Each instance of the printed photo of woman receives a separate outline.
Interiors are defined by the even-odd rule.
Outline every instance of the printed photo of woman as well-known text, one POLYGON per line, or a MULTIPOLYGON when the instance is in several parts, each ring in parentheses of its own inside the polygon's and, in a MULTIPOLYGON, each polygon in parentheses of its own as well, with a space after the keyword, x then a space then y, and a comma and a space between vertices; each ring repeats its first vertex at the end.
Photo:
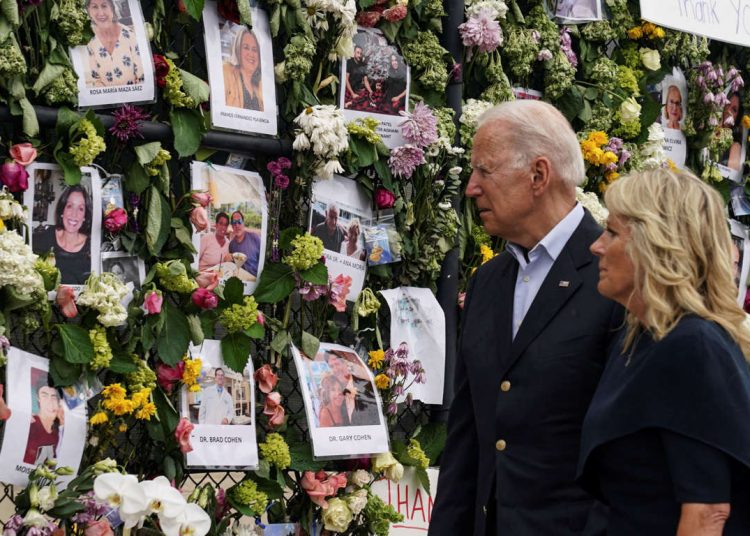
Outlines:
POLYGON ((733 141, 729 148, 721 158, 721 163, 732 170, 737 171, 741 170, 743 142, 742 109, 740 93, 734 92, 729 95, 727 104, 725 105, 722 116, 722 124, 723 126, 732 128, 733 141))
POLYGON ((262 87, 261 59, 259 42, 253 31, 244 26, 232 25, 227 24, 222 31, 234 31, 229 61, 223 63, 224 88, 225 92, 226 106, 260 111, 264 110, 262 87))
POLYGON ((341 245, 340 253, 357 259, 358 260, 365 260, 365 253, 363 239, 361 232, 359 218, 355 218, 350 219, 346 232, 345 238, 341 245))
POLYGON ((114 5, 114 0, 86 0, 84 6, 90 18, 94 36, 86 46, 86 60, 85 79, 87 88, 118 86, 139 84, 144 82, 144 70, 139 48, 133 27, 119 23, 118 8, 114 5))
POLYGON ((680 89, 675 85, 670 85, 666 92, 666 98, 664 101, 664 106, 662 124, 664 128, 678 130, 682 130, 681 122, 683 118, 683 98, 680 89))

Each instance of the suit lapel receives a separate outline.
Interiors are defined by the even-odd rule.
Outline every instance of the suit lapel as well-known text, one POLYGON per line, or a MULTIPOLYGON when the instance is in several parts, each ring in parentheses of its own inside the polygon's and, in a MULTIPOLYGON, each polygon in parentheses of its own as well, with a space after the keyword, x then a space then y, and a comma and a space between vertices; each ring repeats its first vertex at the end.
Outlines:
POLYGON ((521 356, 532 341, 536 339, 543 330, 581 286, 583 281, 578 269, 594 260, 593 254, 587 249, 601 230, 587 211, 583 220, 557 258, 532 303, 515 337, 510 345, 510 351, 507 359, 502 360, 501 375, 505 374, 521 356))

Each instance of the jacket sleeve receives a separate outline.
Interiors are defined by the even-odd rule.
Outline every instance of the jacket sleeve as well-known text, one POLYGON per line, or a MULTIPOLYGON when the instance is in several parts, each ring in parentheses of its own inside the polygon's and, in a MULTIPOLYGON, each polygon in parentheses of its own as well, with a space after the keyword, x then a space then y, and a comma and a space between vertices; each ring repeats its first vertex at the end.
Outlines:
MULTIPOLYGON (((446 444, 441 459, 437 493, 429 528, 428 536, 453 536, 459 534, 471 534, 473 531, 476 497, 477 463, 478 441, 470 388, 463 354, 459 343, 455 374, 455 396, 450 409, 446 444)), ((473 284, 470 280, 465 303, 465 310, 469 309, 473 284)), ((462 325, 462 333, 466 315, 464 314, 462 325)))

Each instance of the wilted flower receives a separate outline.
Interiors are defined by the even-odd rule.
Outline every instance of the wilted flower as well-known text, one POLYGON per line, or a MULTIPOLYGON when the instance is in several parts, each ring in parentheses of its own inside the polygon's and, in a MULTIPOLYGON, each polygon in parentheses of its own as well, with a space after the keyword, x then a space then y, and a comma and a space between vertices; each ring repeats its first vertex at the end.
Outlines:
POLYGON ((65 318, 74 318, 78 313, 75 298, 75 292, 72 287, 65 285, 60 285, 57 290, 56 297, 56 302, 65 318))
POLYGON ((493 51, 502 44, 503 40, 502 31, 500 25, 494 18, 494 14, 490 9, 484 8, 458 27, 464 46, 469 47, 477 47, 480 52, 489 52, 493 51))
POLYGON ((114 124, 109 128, 109 132, 121 142, 125 143, 134 138, 144 138, 139 129, 139 123, 149 119, 150 115, 138 107, 129 104, 125 104, 111 114, 115 120, 114 124))
POLYGON ((193 449, 190 443, 190 435, 194 428, 194 426, 187 418, 183 417, 180 420, 175 430, 175 437, 178 443, 181 452, 186 453, 191 452, 193 449))
POLYGON ((117 207, 105 213, 103 224, 104 228, 111 233, 117 233, 123 229, 126 225, 128 220, 128 215, 124 208, 117 207))
POLYGON ((265 364, 254 372, 254 378, 260 391, 266 394, 270 393, 275 387, 278 381, 278 377, 272 370, 269 364, 265 364))
POLYGON ((159 88, 164 88, 166 85, 166 76, 169 74, 170 68, 169 64, 164 56, 156 54, 153 54, 153 58, 155 73, 156 81, 159 88))
POLYGON ((151 290, 146 293, 144 297, 144 301, 143 306, 147 314, 158 314, 161 312, 163 301, 163 297, 161 291, 157 290, 151 290))
POLYGON ((208 219, 206 211, 202 206, 197 206, 192 209, 190 213, 190 220, 198 232, 201 232, 206 230, 208 226, 208 219))
POLYGON ((281 404, 281 395, 277 392, 273 392, 266 395, 263 413, 269 418, 269 425, 273 427, 281 426, 284 422, 285 418, 285 411, 281 404))
POLYGON ((405 141, 410 144, 420 147, 425 147, 431 144, 438 140, 437 119, 429 107, 422 102, 418 102, 415 106, 412 112, 408 113, 403 111, 399 113, 406 117, 401 127, 402 134, 405 141))
POLYGON ((392 149, 390 157, 388 161, 389 168, 394 175, 399 176, 406 179, 410 178, 418 166, 426 162, 423 150, 417 146, 411 145, 405 145, 392 149))
POLYGON ((210 193, 202 191, 195 191, 191 193, 191 199, 193 203, 205 208, 209 205, 212 200, 212 197, 210 193))

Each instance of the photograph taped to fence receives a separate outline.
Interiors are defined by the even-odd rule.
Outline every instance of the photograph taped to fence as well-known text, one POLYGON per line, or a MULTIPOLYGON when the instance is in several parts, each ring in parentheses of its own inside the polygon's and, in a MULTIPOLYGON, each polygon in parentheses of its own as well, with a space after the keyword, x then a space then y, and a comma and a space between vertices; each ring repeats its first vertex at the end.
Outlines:
POLYGON ((329 343, 321 343, 317 354, 311 358, 292 345, 291 349, 299 377, 315 458, 342 459, 386 452, 389 448, 388 432, 382 409, 382 403, 371 372, 364 362, 352 348, 329 343))
POLYGON ((139 0, 84 0, 84 6, 90 20, 94 36, 87 44, 71 48, 70 55, 78 80, 79 107, 93 107, 116 106, 126 103, 152 102, 155 98, 154 66, 139 0))
POLYGON ((223 362, 220 340, 205 339, 200 346, 191 345, 189 351, 192 358, 201 359, 201 369, 196 386, 190 388, 183 386, 181 394, 181 416, 189 420, 194 427, 190 435, 191 450, 186 455, 186 463, 188 467, 232 468, 257 468, 258 458, 255 419, 255 391, 252 360, 248 354, 247 364, 242 373, 235 372, 223 362))
POLYGON ((211 122, 214 127, 236 131, 277 136, 277 111, 272 41, 266 13, 260 8, 251 6, 252 28, 226 20, 218 15, 216 1, 207 0, 203 12, 204 30, 209 79, 211 90, 211 122))
POLYGON ((64 485, 73 478, 79 467, 86 440, 86 403, 78 404, 71 409, 69 404, 63 402, 61 391, 51 385, 48 359, 11 347, 7 354, 6 383, 5 400, 12 413, 6 422, 0 454, 0 480, 6 484, 25 485, 28 481, 28 476, 35 467, 48 459, 56 459, 59 466, 70 466, 73 470, 73 475, 62 478, 64 485))
POLYGON ((61 274, 61 284, 68 285, 79 291, 91 273, 98 273, 100 265, 101 223, 100 178, 95 168, 82 168, 82 177, 80 183, 72 186, 65 184, 61 168, 55 164, 35 163, 28 167, 30 178, 29 187, 24 194, 24 204, 31 208, 29 216, 30 244, 33 252, 38 255, 54 254, 55 263, 61 274))

